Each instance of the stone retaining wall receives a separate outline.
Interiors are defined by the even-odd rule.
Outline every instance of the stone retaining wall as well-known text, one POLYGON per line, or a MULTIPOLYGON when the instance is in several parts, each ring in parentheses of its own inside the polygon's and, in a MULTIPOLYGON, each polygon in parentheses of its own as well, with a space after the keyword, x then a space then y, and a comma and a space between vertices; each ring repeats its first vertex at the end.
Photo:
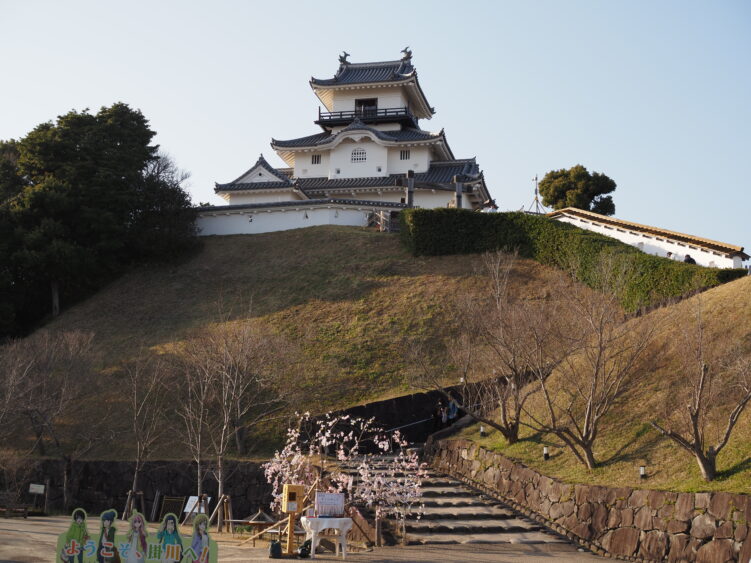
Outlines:
POLYGON ((489 451, 468 440, 445 440, 427 443, 426 453, 435 469, 463 480, 503 500, 548 526, 599 553, 636 561, 691 561, 719 563, 739 561, 746 563, 751 555, 751 535, 748 530, 751 519, 751 496, 721 492, 709 493, 679 493, 640 489, 567 484, 545 476, 521 464, 489 451))

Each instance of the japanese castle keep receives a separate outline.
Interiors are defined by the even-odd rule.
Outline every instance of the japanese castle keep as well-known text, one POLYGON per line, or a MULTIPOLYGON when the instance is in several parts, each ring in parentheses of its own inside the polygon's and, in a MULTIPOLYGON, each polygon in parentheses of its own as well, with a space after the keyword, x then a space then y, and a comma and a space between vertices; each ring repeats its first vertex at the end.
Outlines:
POLYGON ((332 79, 310 79, 310 86, 325 108, 314 122, 322 132, 290 140, 272 139, 271 146, 288 168, 274 168, 261 156, 252 167, 232 182, 215 185, 215 192, 227 201, 227 205, 204 207, 199 210, 198 226, 201 235, 260 233, 327 224, 358 226, 379 225, 388 229, 399 210, 410 206, 428 208, 456 206, 477 210, 490 197, 481 171, 474 158, 456 159, 443 132, 431 133, 420 128, 419 119, 431 119, 434 113, 419 83, 408 47, 400 60, 369 63, 350 63, 345 52, 339 59, 340 67, 332 79))

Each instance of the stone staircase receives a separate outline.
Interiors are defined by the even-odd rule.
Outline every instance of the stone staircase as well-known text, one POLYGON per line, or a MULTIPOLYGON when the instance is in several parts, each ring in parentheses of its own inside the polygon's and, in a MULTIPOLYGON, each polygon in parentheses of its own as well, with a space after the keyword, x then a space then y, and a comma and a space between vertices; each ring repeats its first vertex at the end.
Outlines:
MULTIPOLYGON (((407 544, 481 544, 507 543, 518 544, 568 543, 567 539, 515 511, 500 501, 491 498, 452 478, 438 474, 429 469, 427 477, 422 482, 422 496, 419 503, 424 507, 421 515, 417 509, 408 516, 406 523, 407 544)), ((374 466, 374 471, 384 471, 388 457, 383 457, 374 466)), ((388 528, 395 531, 399 529, 397 521, 390 521, 388 528)), ((348 472, 357 478, 355 468, 347 468, 348 472)))

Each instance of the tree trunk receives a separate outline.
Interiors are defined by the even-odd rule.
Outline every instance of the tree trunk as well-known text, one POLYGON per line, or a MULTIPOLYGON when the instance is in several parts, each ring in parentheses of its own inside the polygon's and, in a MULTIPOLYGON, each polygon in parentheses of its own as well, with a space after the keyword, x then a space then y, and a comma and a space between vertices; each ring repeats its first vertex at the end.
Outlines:
POLYGON ((245 435, 244 428, 239 426, 235 426, 235 439, 238 455, 242 456, 245 455, 245 451, 244 442, 245 435))
POLYGON ((594 469, 597 465, 591 446, 582 447, 586 463, 588 469, 594 469))
POLYGON ((35 429, 35 433, 37 437, 36 444, 38 453, 41 457, 46 455, 46 449, 44 445, 43 435, 41 430, 35 429))
POLYGON ((218 489, 217 498, 219 505, 217 513, 217 529, 221 532, 223 525, 223 520, 224 516, 222 503, 224 491, 224 477, 223 456, 217 456, 217 471, 216 473, 218 485, 218 489))
POLYGON ((504 437, 509 445, 512 445, 518 442, 519 439, 518 434, 518 427, 513 426, 508 428, 506 432, 504 433, 504 437))
POLYGON ((58 316, 60 312, 59 297, 59 285, 57 281, 52 281, 51 284, 52 309, 52 316, 54 317, 58 316))
POLYGON ((141 469, 140 464, 137 460, 133 477, 132 485, 131 489, 134 493, 138 491, 138 482, 140 474, 141 469))
POLYGON ((63 482, 62 486, 63 490, 63 508, 65 512, 68 512, 70 508, 70 490, 69 492, 72 466, 71 458, 65 456, 61 459, 63 459, 63 482))
POLYGON ((202 467, 200 457, 197 461, 197 495, 200 503, 202 492, 202 467))
POLYGON ((126 505, 126 509, 123 515, 123 519, 127 519, 131 516, 134 511, 136 504, 138 481, 141 469, 140 461, 137 460, 135 466, 131 489, 132 493, 133 493, 131 503, 126 505))
POLYGON ((708 482, 713 481, 716 476, 716 458, 712 455, 705 455, 700 452, 696 452, 695 457, 700 468, 703 478, 708 482))

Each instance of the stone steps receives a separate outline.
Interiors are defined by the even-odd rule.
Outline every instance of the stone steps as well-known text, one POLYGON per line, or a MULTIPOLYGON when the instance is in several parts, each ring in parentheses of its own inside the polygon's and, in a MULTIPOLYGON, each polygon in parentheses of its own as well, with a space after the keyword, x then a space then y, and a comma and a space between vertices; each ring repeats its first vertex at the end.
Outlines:
POLYGON ((534 531, 539 531, 542 527, 534 524, 527 520, 512 517, 500 519, 472 519, 460 518, 413 520, 406 523, 407 532, 414 533, 453 533, 470 534, 503 533, 534 531))
MULTIPOLYGON (((444 520, 448 519, 459 520, 506 520, 515 518, 518 516, 512 511, 491 505, 472 505, 462 506, 451 505, 445 506, 433 506, 427 511, 421 514, 419 520, 421 521, 444 520)), ((408 517, 409 520, 417 519, 419 512, 413 510, 408 517)))
MULTIPOLYGON (((405 523, 407 543, 416 544, 527 543, 566 543, 566 539, 544 528, 539 524, 518 513, 508 506, 477 491, 450 477, 429 470, 422 482, 422 495, 408 515, 405 523)), ((375 459, 370 469, 374 472, 387 472, 387 465, 375 459)), ((340 468, 358 481, 356 464, 340 468)), ((398 530, 398 523, 391 519, 389 528, 398 530)))
POLYGON ((532 544, 567 543, 566 539, 559 536, 542 531, 534 531, 530 532, 519 532, 494 534, 490 533, 486 534, 476 534, 468 533, 464 534, 450 533, 438 533, 427 535, 417 534, 408 532, 407 544, 420 544, 424 545, 435 544, 532 544))

